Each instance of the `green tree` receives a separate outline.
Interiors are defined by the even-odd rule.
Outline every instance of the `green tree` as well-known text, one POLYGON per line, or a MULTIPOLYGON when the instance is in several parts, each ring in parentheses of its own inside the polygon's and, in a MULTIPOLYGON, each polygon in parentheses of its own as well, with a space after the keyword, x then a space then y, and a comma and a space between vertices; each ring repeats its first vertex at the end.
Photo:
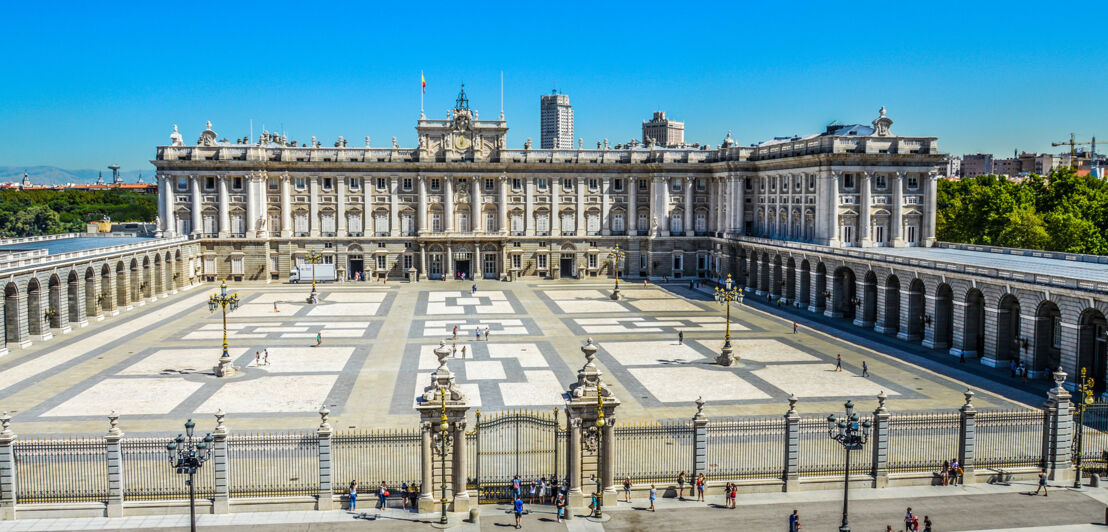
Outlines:
POLYGON ((1035 249, 1045 249, 1050 243, 1050 238, 1043 219, 1034 210, 1033 206, 1021 205, 1007 215, 1008 220, 1007 224, 997 237, 997 245, 1016 248, 1035 249))

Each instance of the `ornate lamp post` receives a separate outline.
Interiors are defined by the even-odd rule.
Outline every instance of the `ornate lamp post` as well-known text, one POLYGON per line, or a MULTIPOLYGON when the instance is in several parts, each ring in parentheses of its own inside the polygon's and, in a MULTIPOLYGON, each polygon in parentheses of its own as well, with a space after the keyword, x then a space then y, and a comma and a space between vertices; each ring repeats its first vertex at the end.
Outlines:
POLYGON ((846 415, 839 421, 833 413, 827 417, 829 435, 832 439, 838 442, 844 447, 845 457, 844 480, 844 493, 842 523, 839 528, 839 532, 851 532, 848 523, 848 500, 850 461, 850 450, 861 450, 868 439, 872 423, 868 420, 858 424, 859 417, 854 411, 854 404, 849 400, 845 404, 846 415))
POLYGON ((195 493, 194 478, 197 471, 210 457, 211 453, 210 445, 213 440, 212 434, 207 434, 203 439, 195 442, 193 436, 195 424, 190 418, 185 424, 186 436, 180 434, 172 441, 166 445, 169 463, 175 467, 177 474, 187 474, 188 478, 190 509, 190 528, 191 532, 196 532, 195 503, 195 493))
POLYGON ((305 257, 305 258, 312 266, 312 287, 310 295, 308 299, 308 303, 313 303, 317 300, 316 279, 316 264, 320 263, 323 257, 321 253, 317 252, 310 248, 309 250, 305 257))
POLYGON ((1075 479, 1073 488, 1078 489, 1082 488, 1082 460, 1083 448, 1084 414, 1087 407, 1095 402, 1094 397, 1094 379, 1090 377, 1086 378, 1086 368, 1082 366, 1077 388, 1077 397, 1075 403, 1075 408, 1077 415, 1077 429, 1076 434, 1077 442, 1077 449, 1075 467, 1075 479))
POLYGON ((449 431, 450 427, 446 409, 446 399, 447 387, 440 387, 441 407, 441 419, 439 427, 439 432, 434 436, 440 445, 440 473, 442 482, 441 485, 441 514, 439 524, 444 525, 448 524, 447 506, 448 502, 447 496, 446 465, 445 461, 448 450, 448 446, 452 441, 452 437, 449 431))
POLYGON ((618 244, 609 252, 608 257, 609 263, 613 265, 613 269, 615 274, 615 283, 613 292, 610 296, 612 300, 617 300, 620 298, 619 285, 619 276, 621 265, 625 257, 625 252, 621 251, 618 244))
POLYGON ((602 506, 603 488, 604 456, 604 444, 603 435, 606 422, 604 418, 604 407, 602 389, 601 385, 598 381, 597 386, 597 419, 596 423, 597 431, 597 470, 595 492, 594 518, 599 519, 603 518, 602 506))
POLYGON ((717 358, 717 363, 724 366, 731 366, 736 360, 732 353, 730 325, 731 320, 730 315, 731 301, 737 301, 741 306, 743 299, 743 291, 733 286, 733 281, 729 273, 725 282, 725 288, 715 287, 715 300, 726 307, 726 320, 725 341, 720 354, 717 358))
POLYGON ((222 308, 223 313, 222 320, 223 337, 222 352, 218 365, 215 370, 216 375, 222 377, 233 375, 235 370, 228 352, 227 321, 227 312, 236 310, 239 304, 238 292, 228 295, 227 286, 225 280, 221 283, 219 294, 213 294, 209 299, 209 308, 210 312, 214 312, 218 308, 222 308))

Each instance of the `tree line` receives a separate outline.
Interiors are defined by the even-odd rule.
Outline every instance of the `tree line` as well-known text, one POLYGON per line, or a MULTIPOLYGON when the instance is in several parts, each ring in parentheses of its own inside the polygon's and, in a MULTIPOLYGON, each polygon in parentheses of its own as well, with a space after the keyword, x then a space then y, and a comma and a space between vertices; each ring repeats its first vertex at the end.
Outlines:
POLYGON ((157 215, 157 196, 132 190, 114 189, 88 191, 84 190, 65 190, 39 189, 25 190, 0 190, 0 237, 21 237, 72 232, 85 232, 87 222, 101 220, 106 216, 116 222, 132 221, 151 222, 157 215))
POLYGON ((1072 168, 1066 167, 1051 172, 1049 176, 1032 175, 1019 181, 993 175, 985 175, 957 180, 940 180, 938 188, 936 226, 938 240, 944 241, 1043 250, 1104 255, 1108 254, 1108 182, 1092 176, 1078 176, 1072 168))

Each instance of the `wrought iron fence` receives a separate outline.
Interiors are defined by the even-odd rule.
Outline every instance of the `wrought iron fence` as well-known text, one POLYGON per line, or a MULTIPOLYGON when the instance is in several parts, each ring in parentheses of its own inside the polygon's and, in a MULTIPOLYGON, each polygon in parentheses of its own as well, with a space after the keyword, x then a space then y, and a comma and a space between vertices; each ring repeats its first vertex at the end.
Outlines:
POLYGON ((981 411, 976 414, 975 425, 975 450, 974 463, 977 468, 998 467, 1041 466, 1043 461, 1047 433, 1045 425, 1046 415, 1045 411, 1024 411, 981 411))
POLYGON ((694 465, 694 429, 691 421, 684 421, 630 425, 617 425, 614 429, 614 453, 615 458, 614 471, 616 482, 628 477, 637 482, 665 482, 676 478, 681 471, 692 472, 694 465))
POLYGON ((887 468, 889 472, 940 471, 942 462, 959 456, 959 437, 961 422, 960 412, 947 412, 945 413, 908 413, 891 415, 889 419, 889 430, 887 468))
MULTIPOLYGON (((798 461, 798 475, 803 476, 822 476, 843 473, 845 466, 845 452, 843 446, 829 437, 827 420, 823 417, 802 417, 799 424, 798 461)), ((872 450, 873 440, 872 435, 861 450, 850 451, 850 474, 871 474, 873 455, 872 450)), ((859 417, 859 424, 867 420, 872 421, 871 416, 859 417)))
POLYGON ((77 502, 104 501, 108 495, 106 444, 102 437, 81 437, 68 439, 21 439, 14 442, 13 449, 18 481, 16 489, 17 501, 28 503, 77 502))
MULTIPOLYGON (((128 500, 180 499, 188 497, 187 475, 177 474, 175 468, 169 463, 166 445, 172 439, 167 438, 125 438, 120 441, 124 468, 124 497, 128 500)), ((195 477, 197 497, 207 498, 214 496, 214 465, 209 462, 199 469, 195 477)))
POLYGON ((318 438, 314 433, 266 433, 237 435, 228 438, 229 492, 230 496, 248 497, 317 494, 319 489, 318 438))
POLYGON ((378 486, 383 480, 388 486, 414 485, 420 482, 421 435, 418 429, 337 432, 332 438, 333 489, 335 493, 346 493, 350 482, 357 479, 362 486, 378 486))
POLYGON ((510 489, 513 478, 518 475, 525 483, 558 474, 560 470, 559 461, 565 457, 565 449, 558 437, 559 429, 556 411, 551 413, 541 412, 507 412, 489 416, 478 416, 475 425, 473 483, 477 489, 480 502, 488 502, 510 499, 510 489))
POLYGON ((1108 472, 1108 403, 1099 402, 1087 406, 1083 418, 1083 422, 1079 420, 1082 416, 1074 416, 1074 426, 1081 429, 1081 441, 1074 437, 1072 452, 1073 459, 1076 460, 1078 452, 1078 444, 1081 443, 1081 456, 1082 468, 1087 471, 1108 472), (1077 423, 1083 423, 1083 427, 1077 423))
POLYGON ((707 475, 715 480, 730 480, 764 478, 780 478, 784 475, 786 433, 785 420, 780 416, 767 416, 711 421, 706 425, 707 435, 706 445, 707 475))

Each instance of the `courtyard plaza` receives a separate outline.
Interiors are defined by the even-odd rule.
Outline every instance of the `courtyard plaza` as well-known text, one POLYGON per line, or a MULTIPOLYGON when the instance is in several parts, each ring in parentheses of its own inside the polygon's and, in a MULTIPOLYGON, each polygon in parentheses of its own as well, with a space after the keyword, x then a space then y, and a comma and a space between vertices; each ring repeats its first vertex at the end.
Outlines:
POLYGON ((307 305, 308 285, 233 283, 242 304, 227 316, 229 352, 240 372, 229 379, 212 375, 222 349, 222 312, 208 312, 207 299, 218 285, 206 284, 153 302, 131 312, 0 358, 0 409, 14 414, 13 426, 20 435, 99 434, 113 409, 128 435, 178 431, 182 419, 193 417, 204 428, 221 409, 233 431, 267 431, 315 428, 322 404, 331 410, 331 421, 338 430, 409 428, 418 422, 414 406, 437 365, 433 351, 442 342, 453 353, 448 362, 471 407, 485 414, 506 411, 548 412, 565 405, 563 394, 584 362, 580 348, 589 336, 600 346, 597 363, 621 403, 617 423, 643 423, 692 417, 698 396, 708 403, 704 413, 712 417, 785 414, 792 394, 802 415, 835 412, 850 398, 862 412, 876 408, 878 392, 886 393, 891 411, 952 411, 963 404, 963 390, 972 389, 977 409, 1038 407, 1043 397, 867 339, 805 321, 794 335, 790 316, 778 317, 768 305, 733 305, 731 331, 738 363, 728 368, 714 363, 726 329, 724 309, 705 289, 691 290, 687 281, 664 284, 621 283, 622 300, 612 301, 610 280, 517 282, 478 281, 476 293, 468 281, 320 284, 320 303, 307 305), (257 364, 255 353, 268 349, 268 363, 257 364), (835 354, 843 355, 843 371, 835 371, 835 354), (863 360, 871 376, 860 377, 863 360))

